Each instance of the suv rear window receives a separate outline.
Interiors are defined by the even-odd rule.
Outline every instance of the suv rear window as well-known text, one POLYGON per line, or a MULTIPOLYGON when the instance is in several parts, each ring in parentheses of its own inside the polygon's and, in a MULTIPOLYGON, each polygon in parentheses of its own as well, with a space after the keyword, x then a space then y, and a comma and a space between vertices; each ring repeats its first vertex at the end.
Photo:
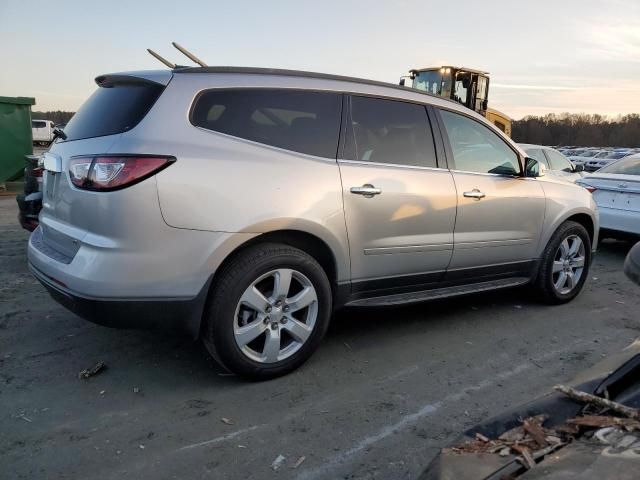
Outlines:
POLYGON ((46 123, 43 121, 32 121, 32 128, 44 128, 46 127, 46 123))
POLYGON ((99 87, 80 108, 65 127, 66 141, 76 140, 116 134, 125 132, 136 126, 148 112, 163 91, 165 87, 154 83, 127 83, 99 87))
POLYGON ((203 93, 196 99, 190 119, 194 125, 207 129, 245 139, 293 151, 321 157, 336 158, 341 116, 341 94, 334 93, 291 90, 256 89, 244 89, 240 90, 211 90, 203 93))

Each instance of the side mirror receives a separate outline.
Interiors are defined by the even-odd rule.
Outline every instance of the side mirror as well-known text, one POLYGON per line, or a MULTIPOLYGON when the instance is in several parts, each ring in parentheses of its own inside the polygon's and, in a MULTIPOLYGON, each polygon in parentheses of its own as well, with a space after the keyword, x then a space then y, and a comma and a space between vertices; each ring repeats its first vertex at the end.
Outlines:
POLYGON ((401 79, 400 77, 399 85, 401 86, 405 86, 405 79, 403 76, 401 79))
POLYGON ((483 111, 487 111, 488 107, 488 101, 486 98, 482 103, 482 107, 483 111))
POLYGON ((545 175, 546 169, 545 165, 541 163, 537 160, 530 157, 525 157, 525 177, 541 177, 545 175))
POLYGON ((580 164, 576 165, 574 165, 574 172, 583 172, 584 170, 584 165, 580 164))

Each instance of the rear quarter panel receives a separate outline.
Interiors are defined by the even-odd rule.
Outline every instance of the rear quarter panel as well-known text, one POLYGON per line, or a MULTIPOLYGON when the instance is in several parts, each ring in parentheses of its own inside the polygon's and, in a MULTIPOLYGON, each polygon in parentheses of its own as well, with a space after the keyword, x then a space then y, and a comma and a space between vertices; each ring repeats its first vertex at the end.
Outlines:
POLYGON ((135 136, 123 135, 118 147, 128 152, 168 154, 177 157, 175 164, 157 175, 158 194, 162 215, 166 223, 175 228, 206 231, 257 234, 286 229, 298 230, 313 234, 325 242, 335 252, 339 282, 349 277, 349 256, 342 200, 340 173, 336 161, 291 152, 214 132, 194 126, 189 122, 189 110, 193 100, 200 90, 218 87, 255 86, 259 87, 282 86, 282 78, 276 85, 268 76, 240 77, 233 75, 176 75, 150 113, 136 129, 135 136))

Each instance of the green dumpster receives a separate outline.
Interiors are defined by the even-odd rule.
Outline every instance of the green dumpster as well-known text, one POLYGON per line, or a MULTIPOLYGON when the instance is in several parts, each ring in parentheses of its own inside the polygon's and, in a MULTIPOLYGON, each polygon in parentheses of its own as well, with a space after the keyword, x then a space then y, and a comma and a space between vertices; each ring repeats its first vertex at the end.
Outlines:
POLYGON ((6 97, 0 96, 0 183, 17 179, 23 175, 25 164, 25 155, 31 155, 33 151, 32 141, 31 106, 35 104, 35 99, 28 97, 6 97))

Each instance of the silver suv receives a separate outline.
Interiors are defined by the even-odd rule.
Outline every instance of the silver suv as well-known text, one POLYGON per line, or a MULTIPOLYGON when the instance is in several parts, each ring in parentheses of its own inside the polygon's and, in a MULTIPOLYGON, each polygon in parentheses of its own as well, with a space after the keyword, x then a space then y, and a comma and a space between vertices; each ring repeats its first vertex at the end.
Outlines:
POLYGON ((332 311, 343 306, 388 306, 528 284, 551 304, 573 300, 586 280, 598 229, 597 209, 588 190, 550 177, 541 178, 537 163, 485 119, 451 101, 399 86, 359 79, 293 71, 208 67, 102 75, 96 79, 99 88, 75 115, 45 157, 45 183, 40 225, 29 240, 29 261, 32 272, 59 302, 83 317, 100 324, 119 327, 158 327, 182 330, 202 339, 211 354, 231 371, 258 379, 285 374, 303 363, 317 347, 327 329, 332 311))

